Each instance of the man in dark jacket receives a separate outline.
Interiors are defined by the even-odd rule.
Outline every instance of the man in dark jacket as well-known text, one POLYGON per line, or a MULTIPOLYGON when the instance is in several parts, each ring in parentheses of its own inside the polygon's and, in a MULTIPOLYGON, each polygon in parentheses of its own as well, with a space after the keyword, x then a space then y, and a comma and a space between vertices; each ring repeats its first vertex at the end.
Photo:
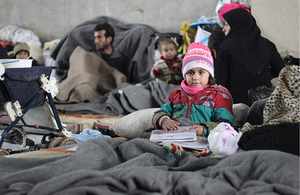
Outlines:
POLYGON ((122 53, 113 48, 112 44, 114 40, 114 36, 115 36, 114 30, 110 24, 106 23, 101 23, 103 24, 98 24, 94 29, 94 41, 96 46, 96 50, 94 51, 93 52, 100 56, 103 60, 107 62, 108 65, 117 69, 126 76, 128 75, 128 58, 122 53))

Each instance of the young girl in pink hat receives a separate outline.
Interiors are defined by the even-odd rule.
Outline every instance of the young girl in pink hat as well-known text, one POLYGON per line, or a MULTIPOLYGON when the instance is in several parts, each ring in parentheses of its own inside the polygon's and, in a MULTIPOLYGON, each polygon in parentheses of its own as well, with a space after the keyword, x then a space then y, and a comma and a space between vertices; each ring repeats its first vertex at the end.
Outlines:
POLYGON ((196 129, 197 135, 200 136, 208 136, 209 132, 221 122, 227 122, 233 125, 234 119, 232 108, 233 101, 229 91, 221 85, 215 85, 213 59, 209 48, 201 43, 192 43, 189 47, 186 55, 183 60, 182 72, 184 79, 181 83, 181 86, 175 89, 170 95, 166 103, 161 107, 159 111, 155 112, 152 120, 153 124, 157 129, 176 130, 179 128, 180 123, 177 119, 184 118, 189 119, 194 124, 191 129, 196 129))

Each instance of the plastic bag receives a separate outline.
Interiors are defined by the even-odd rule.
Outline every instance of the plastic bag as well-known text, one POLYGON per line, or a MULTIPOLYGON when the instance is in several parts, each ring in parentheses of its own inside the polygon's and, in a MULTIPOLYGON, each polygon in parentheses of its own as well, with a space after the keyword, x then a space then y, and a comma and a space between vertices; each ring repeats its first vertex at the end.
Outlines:
POLYGON ((209 147, 209 149, 213 152, 215 156, 223 157, 234 154, 237 150, 238 148, 238 144, 237 144, 242 134, 241 132, 239 133, 235 131, 233 127, 229 124, 224 122, 219 124, 212 130, 211 131, 208 137, 209 147))
POLYGON ((248 97, 250 105, 251 105, 256 101, 262 99, 267 98, 271 95, 275 88, 275 86, 259 86, 248 90, 248 97))
POLYGON ((18 42, 24 42, 28 44, 31 48, 32 43, 38 46, 39 47, 41 47, 41 43, 38 36, 32 31, 13 25, 8 25, 6 26, 0 30, 0 40, 4 40, 9 41, 15 44, 18 42))
MULTIPOLYGON (((220 15, 218 14, 219 12, 223 7, 225 3, 227 4, 231 3, 231 0, 219 0, 219 1, 215 9, 215 13, 217 17, 218 16, 220 15)), ((218 23, 222 28, 223 26, 223 24, 220 18, 218 17, 218 23)))
POLYGON ((191 23, 190 26, 193 27, 197 27, 197 30, 194 42, 200 42, 207 46, 208 45, 208 41, 212 31, 219 26, 217 23, 216 17, 211 17, 201 16, 198 21, 199 22, 191 23))
POLYGON ((198 25, 197 32, 195 39, 195 42, 201 42, 206 46, 208 45, 209 35, 210 37, 211 33, 205 30, 204 30, 199 26, 198 25))

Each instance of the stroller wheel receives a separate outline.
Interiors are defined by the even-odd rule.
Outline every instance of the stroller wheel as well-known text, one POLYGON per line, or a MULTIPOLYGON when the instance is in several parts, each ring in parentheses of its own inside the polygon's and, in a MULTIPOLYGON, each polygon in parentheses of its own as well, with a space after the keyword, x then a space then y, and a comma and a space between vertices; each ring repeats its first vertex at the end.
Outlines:
POLYGON ((73 138, 65 138, 60 144, 60 146, 71 145, 71 144, 75 144, 78 142, 73 138))
POLYGON ((49 134, 44 135, 41 141, 42 144, 49 144, 55 137, 59 137, 53 133, 49 133, 49 134))
POLYGON ((7 150, 0 148, 0 156, 3 156, 11 154, 7 151, 7 150))
POLYGON ((61 142, 65 139, 62 137, 57 137, 53 139, 49 144, 48 148, 52 148, 60 146, 61 142))

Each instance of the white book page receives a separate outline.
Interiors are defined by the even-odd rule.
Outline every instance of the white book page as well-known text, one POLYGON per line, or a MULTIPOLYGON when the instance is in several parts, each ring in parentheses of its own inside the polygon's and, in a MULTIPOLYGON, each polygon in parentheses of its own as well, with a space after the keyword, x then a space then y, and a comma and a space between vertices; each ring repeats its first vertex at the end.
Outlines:
POLYGON ((191 130, 191 126, 181 126, 180 125, 179 130, 170 131, 164 130, 153 130, 151 134, 150 139, 151 141, 160 142, 168 140, 177 141, 196 141, 197 139, 196 131, 195 130, 191 130))

